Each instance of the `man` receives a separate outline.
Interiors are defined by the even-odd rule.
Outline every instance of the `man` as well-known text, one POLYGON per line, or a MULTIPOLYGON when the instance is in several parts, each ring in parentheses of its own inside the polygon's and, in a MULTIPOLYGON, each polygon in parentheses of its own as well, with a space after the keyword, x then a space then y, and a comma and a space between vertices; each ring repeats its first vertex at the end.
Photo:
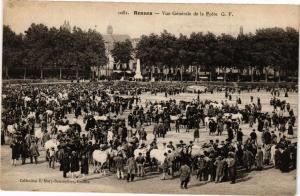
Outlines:
POLYGON ((163 175, 162 176, 161 180, 166 180, 166 177, 169 170, 169 161, 168 154, 166 153, 164 153, 164 160, 162 164, 163 175))
POLYGON ((266 129, 263 133, 263 137, 262 135, 263 139, 263 144, 267 145, 272 143, 272 137, 269 131, 267 130, 266 129))
POLYGON ((46 129, 45 131, 42 138, 42 144, 43 148, 45 144, 49 139, 50 141, 50 135, 46 129))
POLYGON ((153 128, 153 132, 154 138, 160 137, 159 136, 159 125, 156 123, 155 123, 153 128))
POLYGON ((142 128, 139 134, 139 140, 142 142, 140 143, 145 143, 146 142, 147 134, 144 128, 142 128))
POLYGON ((254 140, 256 145, 257 143, 257 135, 255 131, 255 130, 254 128, 250 134, 250 137, 253 142, 254 140))
POLYGON ((136 162, 134 156, 134 154, 132 154, 132 155, 129 159, 128 157, 127 164, 128 167, 127 172, 127 182, 131 181, 129 180, 133 181, 134 179, 135 172, 136 166, 136 162))
POLYGON ((199 130, 197 127, 194 131, 194 142, 198 142, 197 143, 199 142, 199 130))
POLYGON ((248 149, 250 148, 246 148, 243 154, 243 159, 242 157, 244 166, 245 167, 247 172, 250 172, 252 164, 253 156, 254 156, 253 153, 248 149))
POLYGON ((257 170, 262 170, 263 168, 263 153, 261 149, 261 146, 259 146, 258 149, 255 159, 256 159, 256 162, 257 170))
POLYGON ((191 172, 190 167, 186 164, 188 163, 184 162, 179 171, 180 174, 181 188, 183 188, 187 189, 187 185, 190 179, 191 172))
POLYGON ((179 133, 180 132, 179 125, 180 127, 179 120, 176 120, 175 122, 175 126, 176 134, 178 132, 179 133))
POLYGON ((243 141, 243 137, 244 135, 241 128, 239 128, 239 130, 237 132, 237 141, 240 143, 244 142, 243 141))
POLYGON ((169 148, 173 150, 175 150, 175 146, 174 148, 173 143, 172 141, 169 141, 169 145, 168 143, 167 148, 169 148))
POLYGON ((198 159, 198 164, 197 162, 198 168, 198 170, 196 179, 199 179, 199 181, 202 181, 202 179, 206 179, 204 177, 205 170, 207 166, 207 163, 205 159, 204 160, 204 155, 200 155, 200 157, 198 159))
POLYGON ((36 165, 38 161, 37 160, 37 159, 39 155, 38 148, 34 140, 32 140, 29 150, 30 152, 30 160, 32 164, 33 162, 33 157, 35 161, 35 163, 36 165))
POLYGON ((234 136, 233 132, 232 127, 228 127, 227 130, 228 136, 227 140, 231 142, 233 140, 234 136))
POLYGON ((56 162, 55 157, 55 149, 56 148, 52 147, 51 148, 49 151, 49 168, 50 168, 54 169, 55 167, 55 160, 56 162))
POLYGON ((218 156, 217 159, 214 164, 216 167, 216 176, 215 183, 217 183, 222 182, 224 175, 224 168, 226 163, 224 159, 222 159, 222 156, 218 156))
POLYGON ((139 153, 139 155, 136 159, 137 167, 137 176, 143 177, 145 173, 144 170, 145 159, 142 155, 142 153, 139 153))
POLYGON ((124 168, 124 160, 122 156, 122 153, 118 153, 116 157, 114 159, 117 172, 116 172, 118 179, 124 179, 124 172, 123 174, 124 168))
POLYGON ((233 152, 231 152, 230 151, 229 156, 226 161, 228 166, 229 175, 231 182, 231 184, 234 184, 236 179, 236 163, 235 156, 233 152))

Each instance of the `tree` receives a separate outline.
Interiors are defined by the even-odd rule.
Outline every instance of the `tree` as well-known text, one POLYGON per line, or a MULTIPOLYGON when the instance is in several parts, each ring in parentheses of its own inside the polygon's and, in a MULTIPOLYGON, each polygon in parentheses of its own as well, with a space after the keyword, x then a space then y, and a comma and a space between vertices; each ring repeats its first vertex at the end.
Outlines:
POLYGON ((180 80, 183 81, 183 68, 191 64, 192 60, 192 53, 189 48, 189 39, 187 36, 180 34, 179 38, 177 39, 175 47, 175 51, 177 52, 176 56, 174 60, 175 60, 175 65, 180 66, 180 80))
POLYGON ((238 71, 237 81, 239 82, 240 73, 246 68, 248 69, 251 65, 251 81, 253 81, 253 69, 255 66, 255 65, 250 63, 252 63, 251 55, 252 49, 252 41, 253 35, 251 34, 239 34, 236 39, 234 43, 234 65, 235 67, 238 71))
POLYGON ((207 47, 204 41, 204 35, 201 33, 193 33, 190 35, 189 44, 190 58, 193 59, 192 62, 193 65, 196 65, 196 75, 195 79, 197 82, 198 78, 198 74, 199 66, 200 66, 205 64, 205 57, 207 54, 207 47))
POLYGON ((50 55, 52 51, 52 49, 50 45, 49 47, 49 42, 48 27, 42 24, 35 24, 33 23, 28 29, 25 33, 24 42, 25 53, 25 57, 24 61, 28 64, 26 65, 36 69, 39 68, 41 72, 41 78, 43 78, 43 68, 47 63, 51 61, 50 59, 50 55))
POLYGON ((232 67, 234 62, 233 61, 234 48, 233 46, 234 42, 234 38, 231 35, 221 34, 221 36, 218 36, 217 41, 218 39, 218 46, 217 51, 214 56, 216 65, 223 70, 223 77, 225 83, 226 81, 226 68, 231 67, 232 67))
POLYGON ((205 54, 204 63, 203 63, 206 70, 210 70, 210 81, 212 81, 212 76, 215 72, 216 64, 214 56, 216 55, 218 47, 217 37, 213 34, 213 33, 209 32, 208 33, 204 35, 204 41, 206 50, 205 54))
POLYGON ((151 80, 153 77, 154 67, 159 65, 160 61, 159 55, 158 55, 160 51, 159 46, 159 36, 153 33, 148 36, 145 35, 141 36, 141 38, 136 47, 136 57, 140 59, 144 66, 151 67, 150 71, 151 76, 151 80))
POLYGON ((175 67, 176 59, 176 52, 175 48, 176 44, 176 39, 175 35, 168 33, 165 29, 161 34, 159 38, 159 52, 160 62, 163 67, 166 76, 166 80, 168 80, 168 78, 167 77, 170 72, 170 69, 175 67))
POLYGON ((21 60, 22 54, 23 43, 22 38, 22 34, 18 35, 14 32, 13 32, 9 26, 5 25, 4 24, 3 31, 3 70, 4 78, 9 78, 9 77, 8 73, 9 69, 22 64, 21 60))
POLYGON ((127 39, 123 42, 115 42, 113 48, 111 52, 112 54, 113 59, 114 57, 115 62, 119 62, 119 63, 128 65, 129 61, 133 59, 132 57, 133 51, 133 47, 131 41, 128 39, 127 39))

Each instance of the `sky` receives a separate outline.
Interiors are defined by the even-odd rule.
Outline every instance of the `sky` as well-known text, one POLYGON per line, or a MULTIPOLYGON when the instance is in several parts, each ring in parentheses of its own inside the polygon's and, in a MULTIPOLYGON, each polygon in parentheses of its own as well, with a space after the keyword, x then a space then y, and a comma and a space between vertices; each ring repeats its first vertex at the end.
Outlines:
POLYGON ((165 30, 178 36, 180 33, 188 35, 192 32, 212 32, 216 34, 226 33, 236 36, 239 32, 242 25, 244 33, 250 32, 255 33, 255 29, 273 27, 292 27, 299 30, 300 12, 300 7, 296 5, 254 5, 190 4, 177 4, 121 3, 80 2, 56 2, 17 0, 5 0, 4 5, 4 25, 8 25, 17 33, 23 33, 29 27, 31 23, 42 23, 50 27, 54 26, 58 27, 63 24, 65 20, 69 21, 71 26, 77 26, 85 30, 90 28, 95 29, 101 33, 106 34, 107 25, 111 25, 115 34, 127 34, 132 38, 137 38, 144 34, 159 33, 165 30), (190 12, 192 16, 182 16, 172 15, 172 12, 190 12), (134 15, 134 11, 141 12, 152 12, 152 15, 134 15), (122 15, 117 12, 127 11, 128 15, 122 15), (217 13, 217 16, 205 15, 208 13, 217 13), (170 12, 170 15, 163 15, 162 12, 170 12), (222 11, 227 16, 222 16, 222 11), (195 11, 198 15, 194 16, 195 11))

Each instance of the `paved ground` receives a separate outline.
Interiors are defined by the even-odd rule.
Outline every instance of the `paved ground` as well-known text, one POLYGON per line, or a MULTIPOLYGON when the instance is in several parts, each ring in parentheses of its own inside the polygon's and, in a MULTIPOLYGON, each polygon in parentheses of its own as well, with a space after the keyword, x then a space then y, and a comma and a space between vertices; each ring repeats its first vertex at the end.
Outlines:
MULTIPOLYGON (((56 169, 49 169, 45 160, 45 152, 41 151, 41 156, 37 165, 31 164, 12 166, 10 162, 11 153, 8 144, 1 147, 1 178, 0 182, 2 190, 20 190, 43 191, 70 191, 93 192, 120 192, 143 193, 155 193, 184 194, 248 194, 271 195, 291 195, 296 193, 296 171, 284 174, 279 171, 272 168, 267 168, 263 171, 253 171, 248 174, 239 175, 237 183, 233 185, 227 182, 218 184, 213 183, 201 182, 196 181, 195 176, 193 176, 188 189, 184 190, 180 189, 179 184, 179 179, 177 178, 161 181, 160 174, 154 173, 142 179, 137 178, 135 182, 128 183, 122 180, 118 180, 115 175, 109 174, 106 177, 98 174, 91 174, 85 178, 70 179, 70 178, 64 179, 57 165, 56 169)), ((168 141, 173 140, 175 143, 182 139, 187 142, 192 139, 193 132, 186 133, 183 129, 181 133, 169 132, 165 139, 159 138, 158 142, 168 141)), ((259 93, 263 107, 263 111, 267 111, 271 112, 271 108, 269 102, 270 97, 269 93, 261 92, 259 93)), ((203 127, 200 131, 200 143, 206 142, 210 139, 225 139, 227 135, 219 136, 209 136, 203 127)), ((291 103, 291 107, 293 108, 297 116, 297 106, 298 95, 291 93, 288 98, 280 97, 291 103)), ((210 94, 201 95, 199 99, 211 99, 219 101, 224 98, 224 93, 216 93, 212 95, 210 94)), ((161 93, 156 96, 147 94, 141 96, 143 104, 146 99, 155 100, 169 99, 169 97, 165 99, 161 93)), ((177 100, 191 100, 198 96, 194 94, 182 94, 182 95, 171 96, 177 100)), ((245 104, 250 101, 251 94, 241 94, 242 103, 245 104)), ((146 129, 148 133, 148 141, 152 141, 152 126, 148 126, 146 129)), ((247 136, 250 132, 248 125, 243 124, 242 129, 247 136)), ((253 92, 254 100, 256 100, 257 92, 253 92)), ((126 116, 128 112, 123 113, 126 116)), ((233 98, 235 101, 235 94, 233 98)))

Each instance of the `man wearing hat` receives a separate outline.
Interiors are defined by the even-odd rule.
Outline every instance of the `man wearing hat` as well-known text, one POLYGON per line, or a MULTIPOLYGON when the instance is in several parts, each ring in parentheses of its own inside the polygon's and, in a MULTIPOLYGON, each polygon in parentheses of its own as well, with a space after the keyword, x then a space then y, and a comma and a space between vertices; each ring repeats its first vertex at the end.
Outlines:
POLYGON ((114 159, 115 165, 117 172, 116 172, 118 179, 124 179, 124 172, 123 174, 124 168, 124 160, 122 156, 122 154, 120 151, 114 159))
POLYGON ((228 157, 226 160, 228 167, 229 177, 231 181, 231 184, 234 184, 236 179, 236 165, 235 154, 233 152, 229 152, 228 157))
POLYGON ((128 158, 127 163, 128 168, 127 171, 127 182, 131 181, 129 180, 133 181, 134 179, 135 172, 136 168, 136 162, 134 156, 134 154, 132 154, 132 156, 128 158))
POLYGON ((136 159, 137 167, 137 176, 143 177, 145 173, 144 169, 145 159, 142 155, 142 153, 139 153, 139 155, 136 159))
POLYGON ((34 140, 32 140, 31 143, 29 150, 30 152, 30 160, 32 164, 33 162, 33 157, 35 161, 35 164, 37 164, 37 159, 39 155, 38 148, 34 140))
POLYGON ((167 148, 169 148, 173 150, 175 150, 175 146, 174 148, 173 143, 172 141, 169 141, 169 145, 168 143, 167 148))
POLYGON ((51 147, 49 151, 49 168, 53 168, 54 170, 55 166, 55 148, 53 147, 51 147))
POLYGON ((204 158, 205 157, 202 153, 198 159, 197 166, 198 166, 198 170, 196 179, 199 179, 199 181, 203 181, 202 180, 204 177, 205 167, 206 169, 207 164, 204 158))
POLYGON ((183 188, 187 189, 187 185, 190 180, 191 170, 189 166, 188 166, 186 162, 184 162, 179 171, 180 175, 181 188, 183 188))

